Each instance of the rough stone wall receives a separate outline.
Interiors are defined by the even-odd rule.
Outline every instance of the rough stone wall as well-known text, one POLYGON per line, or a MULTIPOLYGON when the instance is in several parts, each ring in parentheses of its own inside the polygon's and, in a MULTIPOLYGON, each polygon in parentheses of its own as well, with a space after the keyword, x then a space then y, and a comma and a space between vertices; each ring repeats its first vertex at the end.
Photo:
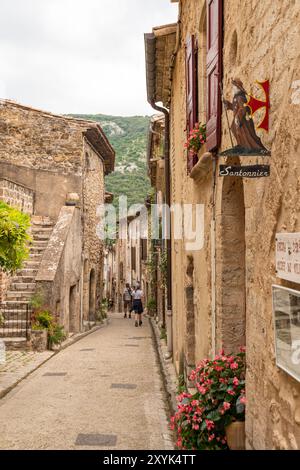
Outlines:
POLYGON ((98 310, 103 296, 103 242, 97 234, 97 228, 100 223, 100 213, 97 211, 101 204, 104 204, 104 168, 101 158, 85 140, 83 148, 84 156, 84 173, 83 190, 84 242, 84 257, 88 260, 89 272, 94 268, 96 276, 96 310, 98 310))
MULTIPOLYGON (((190 252, 186 250, 185 242, 178 240, 172 240, 172 260, 173 266, 180 266, 172 280, 173 300, 173 322, 174 356, 177 372, 183 373, 184 364, 188 364, 188 357, 194 356, 196 362, 209 355, 211 350, 211 270, 210 247, 210 228, 212 203, 212 174, 210 170, 204 180, 193 179, 187 175, 187 157, 184 145, 187 138, 186 131, 186 92, 185 47, 188 34, 195 34, 200 42, 200 25, 204 0, 187 0, 181 3, 181 36, 172 81, 172 96, 170 113, 171 125, 171 193, 172 203, 187 203, 204 204, 205 210, 205 249, 190 252), (195 341, 192 348, 186 339, 189 335, 191 318, 186 316, 187 308, 191 310, 191 303, 190 292, 193 288, 194 316, 192 329, 195 333, 195 341), (193 286, 191 286, 187 270, 190 255, 192 255, 194 262, 193 286), (194 348, 194 353, 190 350, 194 348)), ((205 110, 205 103, 199 96, 199 117, 203 117, 205 110)), ((199 54, 199 63, 200 65, 201 54, 199 54)))
POLYGON ((64 328, 67 333, 80 331, 81 324, 80 307, 80 295, 82 279, 82 231, 80 210, 74 207, 62 207, 59 218, 51 236, 36 277, 36 290, 42 292, 45 302, 56 315, 59 322, 64 328))
MULTIPOLYGON (((206 10, 204 1, 186 0, 181 2, 181 38, 172 80, 171 136, 172 202, 201 202, 205 204, 205 243, 203 251, 194 253, 195 337, 195 362, 213 352, 212 335, 215 329, 217 347, 226 341, 235 350, 242 341, 246 323, 247 363, 247 392, 248 401, 246 421, 247 447, 257 449, 294 449, 300 447, 300 384, 276 366, 275 361, 271 287, 274 283, 299 290, 299 285, 279 280, 275 272, 275 234, 280 231, 295 232, 300 231, 299 218, 300 202, 299 151, 299 91, 300 69, 298 46, 300 39, 299 34, 300 2, 294 1, 224 0, 224 46, 223 53, 224 91, 227 99, 232 99, 231 79, 237 77, 242 80, 246 89, 259 98, 264 98, 255 81, 269 79, 271 90, 270 130, 268 134, 260 134, 266 147, 272 150, 270 178, 243 180, 241 193, 233 183, 225 185, 224 178, 216 177, 216 303, 216 325, 212 321, 211 312, 212 292, 210 283, 212 266, 210 225, 213 209, 212 174, 208 174, 202 182, 187 177, 183 146, 186 136, 185 55, 185 41, 188 34, 196 34, 199 46, 199 119, 205 121, 205 48, 206 10), (245 227, 241 219, 239 226, 231 229, 230 219, 234 225, 244 212, 245 227), (238 255, 230 242, 236 240, 238 255), (235 199, 240 210, 232 206, 235 199), (242 320, 243 310, 247 318, 242 320)), ((183 266, 173 277, 173 311, 174 357, 177 371, 181 372, 185 358, 184 332, 188 330, 185 311, 191 299, 185 299, 187 255, 182 242, 172 240, 173 266, 183 266)), ((231 147, 225 113, 222 115, 222 150, 231 147)), ((247 163, 256 164, 258 159, 248 158, 247 163)))
POLYGON ((28 214, 33 214, 34 204, 34 194, 32 190, 23 186, 14 183, 14 182, 4 179, 0 179, 0 199, 8 204, 13 207, 15 207, 24 212, 28 214))
MULTIPOLYGON (((255 80, 270 79, 271 100, 270 119, 270 130, 268 134, 261 134, 265 146, 272 151, 270 177, 253 180, 244 180, 246 259, 246 329, 247 351, 247 394, 248 400, 246 426, 248 448, 263 449, 291 449, 300 448, 300 384, 275 365, 275 358, 272 313, 271 284, 276 283, 299 290, 299 285, 279 280, 275 272, 275 234, 282 231, 299 232, 300 189, 299 90, 300 68, 299 51, 300 33, 299 29, 300 13, 300 2, 287 0, 265 1, 254 0, 247 2, 240 0, 225 0, 224 19, 224 82, 225 94, 231 98, 230 80, 237 76, 243 81, 245 89, 254 91, 255 96, 261 97, 259 87, 254 85, 255 80)), ((222 149, 228 148, 230 144, 224 114, 222 149)), ((222 192, 223 183, 220 178, 218 191, 222 192)), ((257 163, 253 158, 248 162, 257 163)))
POLYGON ((53 170, 53 164, 59 170, 67 173, 71 172, 77 174, 81 174, 82 142, 82 127, 74 120, 61 117, 42 112, 6 101, 0 102, 0 160, 27 167, 48 170, 53 170))

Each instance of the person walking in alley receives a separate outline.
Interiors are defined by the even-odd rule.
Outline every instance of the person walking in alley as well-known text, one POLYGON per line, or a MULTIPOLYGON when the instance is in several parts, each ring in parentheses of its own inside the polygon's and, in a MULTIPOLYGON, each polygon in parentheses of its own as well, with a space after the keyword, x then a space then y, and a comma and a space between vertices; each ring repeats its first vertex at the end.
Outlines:
POLYGON ((131 318, 132 304, 132 290, 129 284, 130 283, 126 283, 126 287, 125 287, 123 295, 124 309, 124 318, 127 318, 127 311, 129 311, 129 318, 131 318))
POLYGON ((143 298, 143 292, 141 289, 139 284, 138 283, 133 293, 133 304, 132 308, 135 313, 135 327, 141 326, 142 324, 143 302, 142 304, 143 298))

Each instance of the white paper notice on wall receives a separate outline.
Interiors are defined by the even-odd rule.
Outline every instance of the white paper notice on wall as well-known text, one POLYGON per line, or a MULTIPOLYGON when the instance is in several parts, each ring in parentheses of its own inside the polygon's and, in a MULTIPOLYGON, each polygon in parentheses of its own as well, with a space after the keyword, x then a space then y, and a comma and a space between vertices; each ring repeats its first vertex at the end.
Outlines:
POLYGON ((276 233, 276 273, 279 278, 295 282, 300 284, 300 233, 276 233))

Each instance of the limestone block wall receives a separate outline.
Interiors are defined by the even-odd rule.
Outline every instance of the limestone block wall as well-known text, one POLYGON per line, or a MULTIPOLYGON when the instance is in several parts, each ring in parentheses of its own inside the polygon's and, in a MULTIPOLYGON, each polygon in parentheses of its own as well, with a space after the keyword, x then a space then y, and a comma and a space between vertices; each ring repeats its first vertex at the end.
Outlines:
POLYGON ((27 167, 53 170, 53 165, 61 171, 81 174, 82 140, 82 127, 74 120, 53 115, 36 110, 7 101, 2 101, 0 104, 0 160, 27 167))
POLYGON ((63 207, 45 251, 36 278, 36 290, 42 292, 45 302, 56 315, 60 324, 63 325, 66 332, 76 332, 80 331, 81 323, 81 297, 82 275, 82 230, 80 210, 74 207, 63 207))
MULTIPOLYGON (((231 93, 230 79, 238 76, 243 82, 246 90, 251 90, 258 98, 262 97, 260 88, 255 85, 255 80, 269 79, 271 92, 270 129, 268 134, 260 134, 266 147, 272 150, 270 161, 272 175, 268 178, 243 181, 245 206, 246 281, 247 392, 248 401, 246 425, 248 448, 263 449, 267 448, 284 449, 300 448, 300 384, 275 366, 274 336, 272 314, 271 284, 276 283, 299 290, 299 285, 279 280, 275 272, 275 233, 283 231, 300 232, 299 213, 300 150, 299 131, 299 102, 296 98, 297 82, 300 78, 300 63, 298 45, 300 41, 300 3, 296 1, 248 1, 226 0, 224 14, 224 86, 226 95, 230 97, 231 93)), ((224 114, 222 149, 228 148, 230 144, 224 114)), ((224 181, 219 180, 218 191, 224 191, 224 181)), ((254 159, 248 163, 257 163, 254 159)))
POLYGON ((30 189, 15 183, 6 179, 0 178, 0 199, 8 204, 13 207, 15 207, 24 212, 28 214, 33 214, 34 208, 34 192, 30 189))
MULTIPOLYGON (((265 146, 272 151, 272 156, 263 162, 271 164, 271 177, 242 181, 215 177, 216 190, 214 198, 212 172, 202 181, 193 180, 186 173, 186 162, 183 147, 186 137, 185 41, 189 34, 195 34, 198 41, 198 59, 199 119, 205 122, 206 2, 193 0, 181 1, 181 36, 172 78, 171 137, 172 202, 196 202, 205 204, 205 241, 203 250, 193 253, 194 276, 187 278, 188 256, 182 241, 172 241, 173 266, 183 266, 173 277, 173 323, 175 364, 178 372, 182 372, 188 351, 185 336, 190 320, 186 311, 192 311, 190 294, 186 299, 185 289, 194 283, 195 349, 195 362, 213 353, 215 333, 217 347, 226 344, 228 350, 235 349, 246 340, 247 350, 247 396, 248 400, 246 421, 247 447, 257 449, 294 449, 300 447, 300 384, 276 366, 275 359, 271 288, 273 282, 299 290, 299 285, 277 279, 275 271, 275 234, 282 231, 299 232, 300 189, 299 94, 300 66, 298 50, 299 38, 300 3, 295 1, 224 0, 223 84, 225 97, 232 100, 231 79, 237 77, 243 81, 245 89, 259 98, 263 98, 261 90, 254 82, 269 79, 271 89, 270 130, 268 134, 259 132, 265 146), (214 239, 211 224, 214 212, 216 225, 216 274, 215 287, 211 285, 213 261, 211 250, 214 239), (215 324, 211 308, 216 292, 215 324)), ((222 114, 222 150, 231 147, 225 113, 222 114)), ((247 164, 263 163, 260 159, 248 158, 247 164)), ((254 120, 261 118, 259 113, 254 120)))
MULTIPOLYGON (((195 33, 200 45, 200 27, 206 2, 202 0, 185 0, 181 5, 181 29, 180 40, 172 80, 172 93, 170 114, 171 128, 171 202, 182 204, 204 204, 205 215, 204 236, 204 249, 190 252, 186 248, 185 242, 181 240, 172 240, 172 260, 173 266, 180 266, 172 280, 173 300, 173 316, 174 356, 177 372, 183 373, 184 365, 190 362, 190 357, 194 357, 196 363, 211 353, 211 259, 210 255, 211 247, 210 243, 212 204, 212 173, 210 168, 204 180, 192 179, 187 173, 187 153, 183 146, 187 139, 186 128, 186 86, 185 49, 187 37, 195 33), (194 270, 192 280, 187 273, 190 255, 193 260, 194 270), (189 338, 189 331, 191 327, 195 333, 193 342, 189 338), (190 305, 193 305, 193 318, 187 316, 187 310, 191 311, 190 305), (193 299, 189 298, 192 287, 193 299)), ((206 103, 201 94, 199 94, 199 117, 202 121, 205 114, 206 103)), ((200 52, 199 57, 199 70, 202 70, 203 58, 200 52)), ((202 81, 199 85, 199 90, 203 90, 202 81)))
POLYGON ((84 156, 84 176, 82 189, 84 226, 84 256, 87 261, 86 268, 89 274, 94 270, 96 278, 96 309, 99 309, 100 302, 103 297, 103 259, 104 253, 103 242, 97 233, 97 227, 99 227, 101 221, 100 216, 99 207, 104 204, 104 171, 103 162, 101 158, 85 140, 83 148, 84 156))

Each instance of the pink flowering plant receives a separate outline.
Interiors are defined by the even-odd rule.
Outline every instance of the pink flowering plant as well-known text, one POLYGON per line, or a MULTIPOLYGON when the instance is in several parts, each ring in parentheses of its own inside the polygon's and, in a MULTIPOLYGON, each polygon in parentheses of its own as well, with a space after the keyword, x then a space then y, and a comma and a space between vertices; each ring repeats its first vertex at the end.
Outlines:
POLYGON ((227 449, 225 429, 232 421, 245 421, 245 348, 241 348, 240 352, 235 355, 224 355, 223 351, 212 360, 204 359, 192 373, 189 378, 197 391, 193 394, 184 392, 177 396, 178 410, 171 420, 171 429, 175 430, 177 435, 177 448, 187 450, 223 450, 227 449))
POLYGON ((191 152, 195 154, 199 151, 201 147, 206 141, 206 126, 207 125, 203 124, 196 123, 193 129, 190 131, 189 136, 186 143, 185 144, 185 148, 186 148, 191 152))

